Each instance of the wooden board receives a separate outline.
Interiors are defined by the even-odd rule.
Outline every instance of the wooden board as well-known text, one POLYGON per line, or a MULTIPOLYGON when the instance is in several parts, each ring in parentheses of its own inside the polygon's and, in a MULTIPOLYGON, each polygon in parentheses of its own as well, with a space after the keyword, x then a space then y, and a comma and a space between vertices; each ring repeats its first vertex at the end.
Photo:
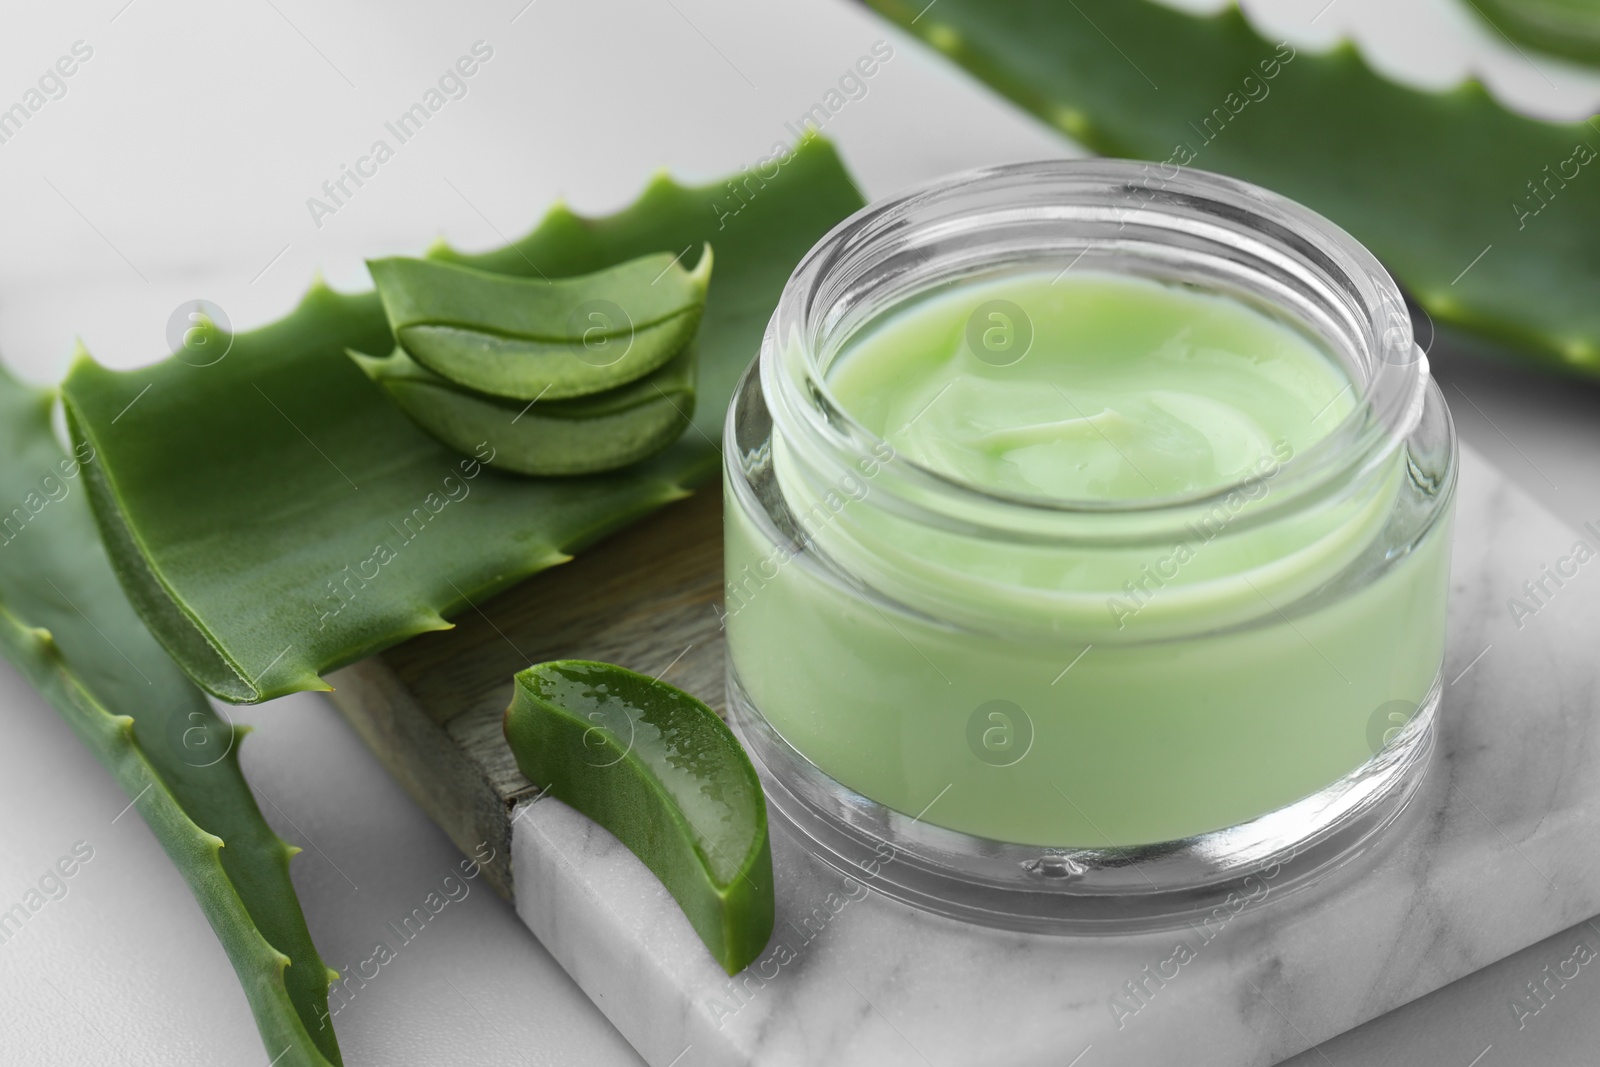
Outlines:
POLYGON ((487 841, 497 856, 485 869, 490 882, 503 897, 514 899, 510 838, 511 810, 539 791, 517 769, 502 733, 502 716, 511 698, 513 674, 530 664, 558 658, 596 659, 661 677, 703 699, 721 715, 725 704, 725 648, 719 613, 722 594, 722 500, 717 489, 707 489, 666 508, 576 557, 458 615, 455 629, 422 635, 379 655, 331 673, 332 700, 404 787, 467 855, 487 841))

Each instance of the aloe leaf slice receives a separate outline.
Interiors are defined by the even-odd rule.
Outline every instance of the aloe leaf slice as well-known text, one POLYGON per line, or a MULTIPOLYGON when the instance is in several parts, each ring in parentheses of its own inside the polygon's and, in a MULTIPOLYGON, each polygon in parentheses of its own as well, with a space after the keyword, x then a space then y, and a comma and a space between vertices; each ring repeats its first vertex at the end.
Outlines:
POLYGON ((1593 0, 1463 0, 1477 16, 1509 39, 1558 56, 1590 64, 1600 64, 1600 5, 1593 0))
POLYGON ((417 363, 400 347, 385 359, 350 353, 357 364, 421 428, 463 454, 476 456, 489 466, 529 475, 582 475, 617 469, 647 458, 665 448, 689 426, 694 408, 694 350, 692 345, 648 375, 606 391, 565 400, 505 401, 466 390, 417 363))
POLYGON ((145 629, 118 584, 82 492, 82 478, 98 459, 83 447, 68 457, 49 429, 53 395, 22 385, 0 368, 0 498, 10 507, 0 524, 0 651, 36 686, 125 791, 181 874, 230 958, 253 1012, 266 1052, 261 1062, 316 1067, 342 1062, 327 1008, 330 976, 311 940, 289 873, 289 859, 297 850, 279 838, 264 821, 238 763, 238 744, 247 730, 222 720, 145 629))
POLYGON ((317 285, 287 319, 230 338, 225 357, 201 368, 174 359, 122 374, 80 359, 62 387, 73 441, 96 449, 100 459, 88 468, 90 496, 114 565, 143 620, 189 676, 220 699, 249 703, 300 690, 327 688, 318 675, 422 632, 449 626, 444 618, 546 567, 716 476, 722 417, 737 378, 757 351, 764 326, 794 265, 824 233, 863 203, 830 145, 808 140, 785 159, 737 177, 745 199, 735 200, 723 184, 691 189, 658 177, 630 209, 593 220, 556 207, 531 234, 507 248, 477 256, 436 248, 428 258, 519 276, 579 276, 665 249, 687 252, 716 241, 719 281, 707 296, 698 334, 697 407, 691 429, 661 453, 623 470, 578 478, 528 479, 484 469, 415 426, 345 354, 390 352, 396 344, 376 293, 339 294, 317 285))
POLYGON ((518 400, 557 400, 604 391, 645 376, 675 356, 695 334, 705 301, 712 260, 708 245, 693 272, 681 266, 681 254, 655 253, 580 277, 555 279, 511 277, 446 262, 400 258, 376 260, 368 263, 390 326, 402 347, 418 362, 446 378, 480 392, 518 400))
POLYGON ((505 733, 520 769, 529 779, 610 831, 653 871, 676 900, 711 953, 730 975, 737 973, 760 954, 772 934, 774 919, 773 875, 764 797, 754 769, 731 732, 705 704, 675 687, 611 664, 563 659, 536 665, 516 674, 513 697, 505 718, 505 733))
POLYGON ((1158 195, 1165 163, 1239 176, 1294 198, 1346 228, 1375 252, 1437 323, 1519 350, 1547 365, 1600 374, 1600 240, 1600 126, 1531 121, 1506 111, 1471 80, 1444 94, 1396 86, 1373 71, 1348 43, 1318 55, 1267 42, 1234 7, 1201 18, 1146 0, 941 0, 930 9, 923 0, 868 0, 869 4, 1075 140, 1101 154, 1149 159, 1148 188, 1158 195))

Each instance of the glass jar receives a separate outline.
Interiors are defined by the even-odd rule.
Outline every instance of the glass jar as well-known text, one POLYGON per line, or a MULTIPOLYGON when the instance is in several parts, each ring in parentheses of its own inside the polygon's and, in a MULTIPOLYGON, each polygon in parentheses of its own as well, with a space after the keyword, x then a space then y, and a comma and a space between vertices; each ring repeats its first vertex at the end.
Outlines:
POLYGON ((1456 464, 1454 430, 1394 281, 1355 239, 1306 208, 1243 182, 1187 169, 1105 160, 1020 164, 959 175, 867 207, 833 229, 795 269, 730 410, 725 432, 726 594, 730 716, 764 778, 773 810, 817 856, 901 900, 977 922, 1043 932, 1119 929, 1176 923, 1247 886, 1301 887, 1368 850, 1404 807, 1426 771, 1440 689, 1456 464), (1233 299, 1310 339, 1341 367, 1357 400, 1344 419, 1296 455, 1279 451, 1237 482, 1212 491, 1139 500, 1059 500, 1020 496, 950 478, 908 459, 846 412, 829 392, 829 368, 852 338, 917 299, 1037 271, 1124 274, 1233 299))

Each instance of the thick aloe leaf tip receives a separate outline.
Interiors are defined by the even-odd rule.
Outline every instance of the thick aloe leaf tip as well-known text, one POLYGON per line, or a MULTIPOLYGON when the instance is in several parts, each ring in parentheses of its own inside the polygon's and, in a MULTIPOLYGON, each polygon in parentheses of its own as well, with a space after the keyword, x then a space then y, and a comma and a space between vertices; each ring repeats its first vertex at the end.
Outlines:
POLYGON ((327 1025, 329 972, 317 955, 290 880, 288 861, 295 851, 266 824, 239 769, 238 746, 249 729, 222 721, 143 627, 120 588, 79 487, 100 458, 91 451, 63 452, 50 429, 51 393, 21 385, 0 367, 0 495, 19 504, 23 517, 10 513, 0 546, 0 649, 44 696, 126 792, 184 878, 238 973, 269 1055, 297 1067, 323 1067, 341 1062, 332 1026, 327 1025))

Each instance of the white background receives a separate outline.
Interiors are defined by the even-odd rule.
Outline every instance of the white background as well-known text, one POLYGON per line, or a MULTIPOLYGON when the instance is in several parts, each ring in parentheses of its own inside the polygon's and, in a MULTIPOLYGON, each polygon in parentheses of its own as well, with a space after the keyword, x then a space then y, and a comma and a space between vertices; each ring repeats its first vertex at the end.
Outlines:
MULTIPOLYGON (((78 40, 94 55, 0 152, 0 354, 25 376, 45 383, 65 372, 77 337, 104 363, 127 367, 163 356, 168 314, 189 298, 211 299, 242 329, 286 313, 318 270, 339 288, 366 287, 363 257, 419 252, 437 235, 476 249, 524 232, 559 197, 585 213, 621 207, 663 165, 684 180, 707 180, 755 161, 880 38, 894 42, 896 56, 826 128, 870 198, 958 168, 1074 152, 1067 143, 865 11, 837 0, 781 4, 710 0, 505 0, 444 5, 255 0, 223 5, 177 0, 77 0, 8 11, 0 32, 0 109, 9 105, 78 40), (450 103, 335 215, 316 228, 304 201, 357 156, 452 63, 480 39, 495 49, 462 98, 450 103)), ((96 855, 0 954, 0 1064, 267 1064, 231 967, 178 876, 118 789, 41 699, 0 662, 0 901, 9 905, 80 839, 96 855)), ((349 1064, 638 1064, 636 1056, 487 887, 477 882, 336 1018, 349 1064)), ((242 756, 270 823, 305 852, 292 866, 313 933, 328 963, 343 968, 366 958, 387 921, 415 908, 459 857, 320 697, 302 695, 237 715, 257 727, 242 756)), ((1447 0, 1263 0, 1245 7, 1262 31, 1314 48, 1351 35, 1381 71, 1415 85, 1441 88, 1474 73, 1511 107, 1545 117, 1587 117, 1600 99, 1600 77, 1518 51, 1447 0)), ((1590 1061, 1600 1030, 1600 978, 1581 977, 1521 1032, 1506 1004, 1543 965, 1565 958, 1580 935, 1600 948, 1600 930, 1581 926, 1306 1055, 1303 1064, 1561 1064, 1590 1061)), ((1464 435, 1570 523, 1600 517, 1600 391, 1435 349, 1435 364, 1464 435)))

